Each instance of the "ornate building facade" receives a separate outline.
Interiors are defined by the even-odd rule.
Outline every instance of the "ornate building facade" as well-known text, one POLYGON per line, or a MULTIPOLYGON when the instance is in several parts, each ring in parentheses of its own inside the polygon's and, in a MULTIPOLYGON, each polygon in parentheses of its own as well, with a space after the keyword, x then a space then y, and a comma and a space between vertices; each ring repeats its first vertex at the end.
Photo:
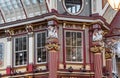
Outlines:
POLYGON ((1 7, 0 11, 1 15, 0 24, 0 78, 112 78, 112 60, 113 54, 111 50, 107 41, 105 40, 109 37, 110 25, 117 12, 112 10, 111 8, 105 0, 49 0, 12 0, 14 1, 8 0, 0 1, 1 7))

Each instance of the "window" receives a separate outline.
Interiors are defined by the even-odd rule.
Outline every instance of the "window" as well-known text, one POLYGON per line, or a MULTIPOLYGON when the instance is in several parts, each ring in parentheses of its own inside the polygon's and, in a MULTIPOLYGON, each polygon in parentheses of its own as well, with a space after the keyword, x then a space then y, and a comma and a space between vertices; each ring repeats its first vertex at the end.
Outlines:
POLYGON ((14 50, 15 50, 14 54, 15 52, 15 63, 16 67, 18 65, 23 65, 27 64, 27 45, 28 47, 27 41, 28 41, 26 36, 20 36, 22 37, 17 37, 14 39, 15 45, 14 50))
POLYGON ((2 65, 3 59, 3 43, 0 43, 0 65, 2 65))
POLYGON ((82 61, 83 55, 82 56, 83 53, 83 49, 82 51, 83 47, 82 40, 83 42, 82 37, 82 32, 80 31, 73 31, 69 30, 71 31, 67 30, 65 32, 65 43, 66 57, 66 61, 71 62, 82 62, 83 60, 82 61))
POLYGON ((37 58, 35 59, 37 59, 37 63, 42 63, 47 61, 47 53, 45 47, 46 40, 46 36, 47 36, 45 31, 41 32, 40 32, 36 34, 36 54, 37 58))
POLYGON ((63 0, 63 3, 65 8, 68 13, 76 15, 80 13, 83 7, 83 0, 63 0))

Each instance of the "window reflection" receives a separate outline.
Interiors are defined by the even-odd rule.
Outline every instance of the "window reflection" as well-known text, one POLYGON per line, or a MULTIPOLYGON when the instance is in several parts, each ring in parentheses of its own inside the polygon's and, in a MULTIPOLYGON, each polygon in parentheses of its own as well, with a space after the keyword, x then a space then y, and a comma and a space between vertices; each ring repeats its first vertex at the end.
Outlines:
POLYGON ((73 13, 78 13, 82 7, 83 3, 82 5, 82 0, 65 0, 65 4, 66 8, 68 11, 69 12, 75 14, 73 13))

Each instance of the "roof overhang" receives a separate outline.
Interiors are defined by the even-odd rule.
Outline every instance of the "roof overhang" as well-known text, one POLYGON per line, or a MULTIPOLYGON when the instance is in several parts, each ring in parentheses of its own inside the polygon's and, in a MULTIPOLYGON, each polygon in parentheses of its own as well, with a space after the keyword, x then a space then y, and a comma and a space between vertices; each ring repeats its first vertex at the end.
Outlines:
POLYGON ((46 20, 53 19, 65 21, 79 22, 83 22, 84 23, 85 22, 94 24, 98 23, 102 24, 102 25, 105 29, 109 30, 111 29, 107 26, 110 26, 105 22, 106 21, 100 18, 102 17, 97 17, 97 18, 85 16, 81 16, 77 17, 79 16, 64 15, 60 15, 56 13, 49 13, 45 14, 38 16, 26 19, 14 21, 15 22, 10 22, 2 24, 0 24, 0 29, 5 29, 13 27, 21 26, 22 25, 29 24, 37 22, 41 22, 46 20))

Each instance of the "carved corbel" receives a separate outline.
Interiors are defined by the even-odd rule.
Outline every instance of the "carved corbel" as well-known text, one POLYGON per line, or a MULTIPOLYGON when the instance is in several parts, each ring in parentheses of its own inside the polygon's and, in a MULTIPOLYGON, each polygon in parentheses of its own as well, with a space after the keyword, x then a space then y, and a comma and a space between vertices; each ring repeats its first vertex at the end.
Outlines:
POLYGON ((14 30, 6 29, 5 32, 7 36, 11 36, 14 35, 14 30))
POLYGON ((33 30, 33 26, 31 24, 27 24, 29 25, 26 25, 26 31, 28 32, 32 32, 33 30))
POLYGON ((99 46, 94 46, 90 48, 90 51, 94 53, 101 53, 104 48, 105 47, 99 46))
POLYGON ((105 58, 107 59, 111 59, 113 56, 113 54, 108 47, 107 49, 106 47, 105 52, 105 58))

